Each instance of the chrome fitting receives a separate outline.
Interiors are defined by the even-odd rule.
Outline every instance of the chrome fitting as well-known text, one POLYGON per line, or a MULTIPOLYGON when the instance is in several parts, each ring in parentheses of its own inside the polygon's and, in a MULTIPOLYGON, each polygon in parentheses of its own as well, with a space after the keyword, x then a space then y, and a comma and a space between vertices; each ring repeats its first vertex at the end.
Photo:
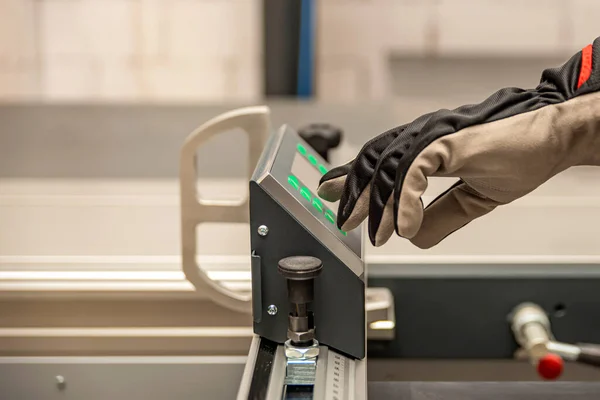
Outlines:
POLYGON ((319 354, 319 345, 318 341, 313 339, 312 344, 305 346, 297 346, 293 344, 291 340, 286 340, 284 347, 285 351, 285 355, 288 359, 301 360, 308 360, 315 359, 319 354))

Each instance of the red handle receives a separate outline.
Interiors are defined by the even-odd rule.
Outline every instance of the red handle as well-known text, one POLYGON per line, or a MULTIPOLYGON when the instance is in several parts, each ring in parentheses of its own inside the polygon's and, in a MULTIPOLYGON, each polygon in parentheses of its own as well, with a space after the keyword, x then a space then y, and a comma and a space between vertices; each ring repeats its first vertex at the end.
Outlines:
POLYGON ((562 373, 564 364, 562 359, 560 356, 553 354, 547 354, 539 360, 537 367, 537 371, 542 378, 546 380, 554 380, 558 378, 562 373))

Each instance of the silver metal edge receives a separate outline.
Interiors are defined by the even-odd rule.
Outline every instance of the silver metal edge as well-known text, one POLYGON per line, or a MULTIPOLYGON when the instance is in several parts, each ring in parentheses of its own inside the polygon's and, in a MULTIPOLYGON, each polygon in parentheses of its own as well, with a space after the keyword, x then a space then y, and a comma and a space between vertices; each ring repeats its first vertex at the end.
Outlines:
POLYGON ((354 384, 351 391, 352 395, 349 400, 366 400, 368 396, 367 375, 367 357, 363 358, 365 359, 352 361, 353 369, 354 384))
POLYGON ((327 366, 329 349, 325 346, 320 346, 319 354, 317 362, 317 370, 314 387, 313 393, 313 397, 315 400, 326 399, 327 377, 327 366))
POLYGON ((284 351, 284 347, 280 344, 277 348, 271 371, 267 393, 265 400, 281 400, 283 395, 283 389, 286 371, 286 363, 284 351))
POLYGON ((318 400, 332 398, 327 396, 332 394, 327 391, 333 389, 328 385, 334 380, 332 365, 333 360, 337 356, 343 360, 344 365, 343 388, 343 395, 342 399, 347 400, 367 400, 367 381, 366 358, 362 360, 354 360, 329 349, 328 358, 324 360, 324 369, 317 374, 322 375, 323 385, 319 387, 319 396, 313 396, 318 400))
POLYGON ((254 335, 249 349, 248 356, 238 391, 237 400, 247 400, 248 394, 252 380, 253 373, 257 355, 261 340, 259 336, 254 335))
POLYGON ((344 370, 344 383, 345 389, 344 391, 346 399, 353 399, 355 394, 354 395, 356 377, 353 375, 355 374, 354 361, 346 358, 344 360, 345 365, 344 370))
POLYGON ((301 224, 306 228, 308 232, 326 247, 330 249, 348 268, 364 282, 364 265, 361 259, 356 256, 346 245, 329 232, 324 226, 305 209, 304 206, 288 193, 286 189, 268 172, 259 182, 262 187, 278 202, 298 219, 301 224))
POLYGON ((253 173, 251 177, 251 181, 260 182, 273 166, 275 159, 280 147, 287 127, 284 125, 272 133, 265 144, 264 149, 268 149, 268 151, 263 152, 256 165, 253 173))

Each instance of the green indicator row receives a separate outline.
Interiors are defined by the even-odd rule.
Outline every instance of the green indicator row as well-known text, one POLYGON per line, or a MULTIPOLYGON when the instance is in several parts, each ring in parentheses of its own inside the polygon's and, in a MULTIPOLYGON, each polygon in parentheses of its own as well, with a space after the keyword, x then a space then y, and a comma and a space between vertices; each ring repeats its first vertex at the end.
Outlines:
POLYGON ((327 220, 333 224, 335 224, 335 217, 333 213, 331 211, 327 210, 325 212, 325 216, 327 220))
POLYGON ((319 211, 321 214, 323 211, 323 205, 321 201, 319 200, 320 199, 314 198, 312 202, 313 207, 319 211))
POLYGON ((288 183, 297 190, 299 189, 299 182, 297 178, 295 176, 291 175, 289 176, 288 177, 288 183))
MULTIPOLYGON (((296 190, 300 189, 301 194, 307 201, 311 202, 313 207, 320 213, 324 213, 325 217, 330 223, 335 224, 335 216, 331 210, 325 210, 322 201, 317 198, 313 198, 311 193, 309 189, 305 187, 300 188, 300 184, 298 179, 293 175, 288 175, 288 183, 296 190)), ((347 237, 347 233, 339 229, 340 233, 347 237)))
POLYGON ((303 145, 299 143, 297 145, 297 149, 299 153, 306 157, 311 164, 316 167, 317 167, 321 174, 325 174, 328 172, 327 168, 323 165, 318 163, 318 161, 314 155, 308 153, 308 152, 307 148, 303 145))
POLYGON ((311 193, 309 189, 305 187, 302 187, 300 190, 301 195, 308 201, 310 202, 312 197, 311 193))
POLYGON ((301 144, 297 144, 297 149, 299 153, 306 156, 307 154, 307 149, 301 144))

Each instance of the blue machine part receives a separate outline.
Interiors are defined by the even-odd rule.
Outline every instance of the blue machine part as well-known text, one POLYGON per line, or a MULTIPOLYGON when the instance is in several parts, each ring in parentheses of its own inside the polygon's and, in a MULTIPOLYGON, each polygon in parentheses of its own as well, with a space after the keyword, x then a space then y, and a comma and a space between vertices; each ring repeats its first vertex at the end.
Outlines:
POLYGON ((313 89, 314 81, 313 77, 314 71, 314 0, 301 0, 301 6, 300 25, 298 65, 297 86, 297 93, 298 97, 309 98, 313 96, 314 87, 313 89))

